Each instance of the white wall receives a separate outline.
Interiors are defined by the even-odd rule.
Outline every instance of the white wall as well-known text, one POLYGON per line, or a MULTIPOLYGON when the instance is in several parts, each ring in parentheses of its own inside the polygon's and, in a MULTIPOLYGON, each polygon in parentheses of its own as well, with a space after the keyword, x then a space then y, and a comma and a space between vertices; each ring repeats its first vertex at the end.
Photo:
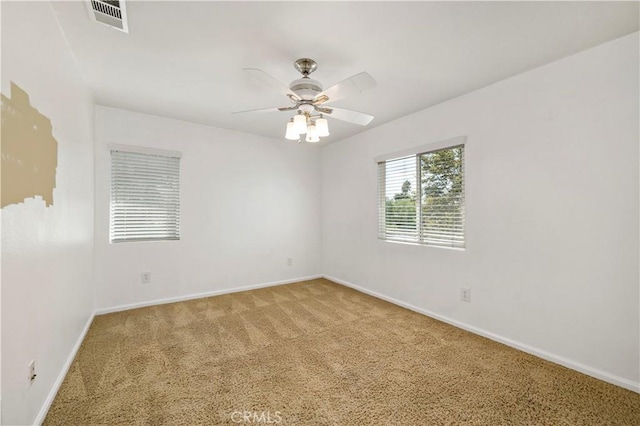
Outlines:
POLYGON ((639 174, 638 37, 635 33, 376 128, 323 149, 322 176, 323 206, 323 273, 482 332, 627 387, 640 390, 639 305, 639 174), (377 193, 374 157, 399 150, 466 134, 467 248, 461 251, 377 241, 377 193), (459 300, 459 288, 471 287, 471 304, 459 300))
POLYGON ((96 107, 96 172, 95 251, 96 308, 102 309, 243 287, 306 277, 320 274, 321 239, 320 204, 320 149, 310 145, 271 139, 112 108, 96 107), (181 241, 109 243, 110 143, 140 146, 181 151, 181 241), (143 270, 151 272, 151 284, 140 284, 140 274, 143 270), (292 266, 287 266, 287 258, 292 258, 292 266))
POLYGON ((31 105, 50 119, 58 146, 58 162, 53 204, 47 208, 41 199, 28 199, 22 204, 5 206, 2 211, 2 425, 32 424, 39 413, 92 313, 93 211, 93 112, 92 101, 63 38, 49 2, 2 2, 2 93, 10 97, 10 82, 14 82, 29 94, 31 105), (36 359, 37 378, 30 389, 27 382, 28 362, 36 359))

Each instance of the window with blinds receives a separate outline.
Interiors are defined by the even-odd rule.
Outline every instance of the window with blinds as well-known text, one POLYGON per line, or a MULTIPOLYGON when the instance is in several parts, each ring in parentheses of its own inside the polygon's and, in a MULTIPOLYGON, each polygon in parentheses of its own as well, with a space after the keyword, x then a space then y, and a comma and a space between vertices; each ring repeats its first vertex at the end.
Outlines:
POLYGON ((465 247, 464 229, 465 223, 464 190, 464 144, 452 147, 378 162, 379 200, 379 238, 383 240, 406 242, 428 245, 461 248, 465 247))
POLYGON ((110 242, 169 240, 180 240, 180 198, 179 190, 180 160, 179 155, 174 156, 117 150, 111 150, 111 191, 110 214, 110 242))

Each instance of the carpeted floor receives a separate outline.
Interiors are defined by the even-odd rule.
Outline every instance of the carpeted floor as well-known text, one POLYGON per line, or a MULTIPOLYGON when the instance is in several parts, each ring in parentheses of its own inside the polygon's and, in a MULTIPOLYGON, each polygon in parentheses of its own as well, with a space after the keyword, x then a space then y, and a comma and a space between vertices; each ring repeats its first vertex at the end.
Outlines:
POLYGON ((563 425, 640 425, 640 395, 529 355, 323 279, 116 313, 96 317, 46 418, 44 425, 206 425, 229 424, 336 425, 563 425))

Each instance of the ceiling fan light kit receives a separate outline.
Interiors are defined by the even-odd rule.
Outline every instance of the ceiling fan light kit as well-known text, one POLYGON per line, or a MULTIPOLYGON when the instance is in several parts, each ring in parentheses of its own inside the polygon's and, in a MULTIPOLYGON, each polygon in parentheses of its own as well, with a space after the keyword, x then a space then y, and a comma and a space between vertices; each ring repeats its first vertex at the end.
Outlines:
POLYGON ((285 138, 291 140, 298 140, 301 142, 301 136, 306 134, 305 141, 313 143, 320 141, 319 137, 324 137, 329 136, 328 121, 321 115, 316 116, 307 111, 299 110, 297 114, 287 124, 285 138))
POLYGON ((354 94, 358 94, 376 85, 375 80, 366 72, 359 73, 332 86, 324 91, 321 83, 309 77, 317 68, 317 64, 314 60, 307 58, 301 58, 294 62, 294 68, 302 74, 302 78, 297 79, 287 86, 260 70, 252 67, 244 70, 272 86, 277 85, 293 104, 292 106, 244 111, 238 113, 255 112, 288 111, 297 111, 286 125, 285 139, 303 141, 311 143, 319 142, 321 137, 326 137, 330 135, 328 121, 324 115, 355 124, 365 126, 369 124, 374 117, 365 113, 339 108, 324 106, 324 104, 338 100, 354 94))

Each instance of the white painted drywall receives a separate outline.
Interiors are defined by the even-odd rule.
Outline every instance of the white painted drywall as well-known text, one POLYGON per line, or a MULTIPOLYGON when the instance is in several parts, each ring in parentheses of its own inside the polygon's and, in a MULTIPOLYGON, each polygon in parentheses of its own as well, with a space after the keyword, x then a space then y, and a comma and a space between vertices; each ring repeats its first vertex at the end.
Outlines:
POLYGON ((102 309, 169 298, 176 298, 320 274, 321 240, 320 203, 320 150, 315 146, 257 136, 112 108, 96 107, 96 144, 95 153, 96 167, 95 251, 96 309, 102 309), (110 152, 108 144, 121 144, 181 151, 181 241, 109 243, 110 152), (151 271, 151 284, 140 284, 140 272, 151 271), (292 258, 292 265, 287 267, 287 258, 292 258))
POLYGON ((41 199, 27 199, 23 204, 5 206, 1 211, 2 222, 2 425, 32 424, 48 397, 93 310, 92 266, 93 262, 93 103, 58 26, 49 2, 2 2, 2 93, 10 97, 10 82, 14 82, 29 94, 31 105, 50 119, 58 146, 58 165, 52 206, 46 207, 41 199), (28 364, 33 358, 36 362, 37 379, 29 389, 27 380, 28 364))
POLYGON ((637 388, 640 379, 639 306, 639 135, 638 32, 392 122, 324 148, 322 165, 323 219, 323 273, 444 317, 548 353, 637 388), (466 250, 460 251, 377 241, 377 190, 375 156, 463 135, 467 136, 466 164, 466 250), (460 301, 460 287, 471 288, 471 304, 460 301))

